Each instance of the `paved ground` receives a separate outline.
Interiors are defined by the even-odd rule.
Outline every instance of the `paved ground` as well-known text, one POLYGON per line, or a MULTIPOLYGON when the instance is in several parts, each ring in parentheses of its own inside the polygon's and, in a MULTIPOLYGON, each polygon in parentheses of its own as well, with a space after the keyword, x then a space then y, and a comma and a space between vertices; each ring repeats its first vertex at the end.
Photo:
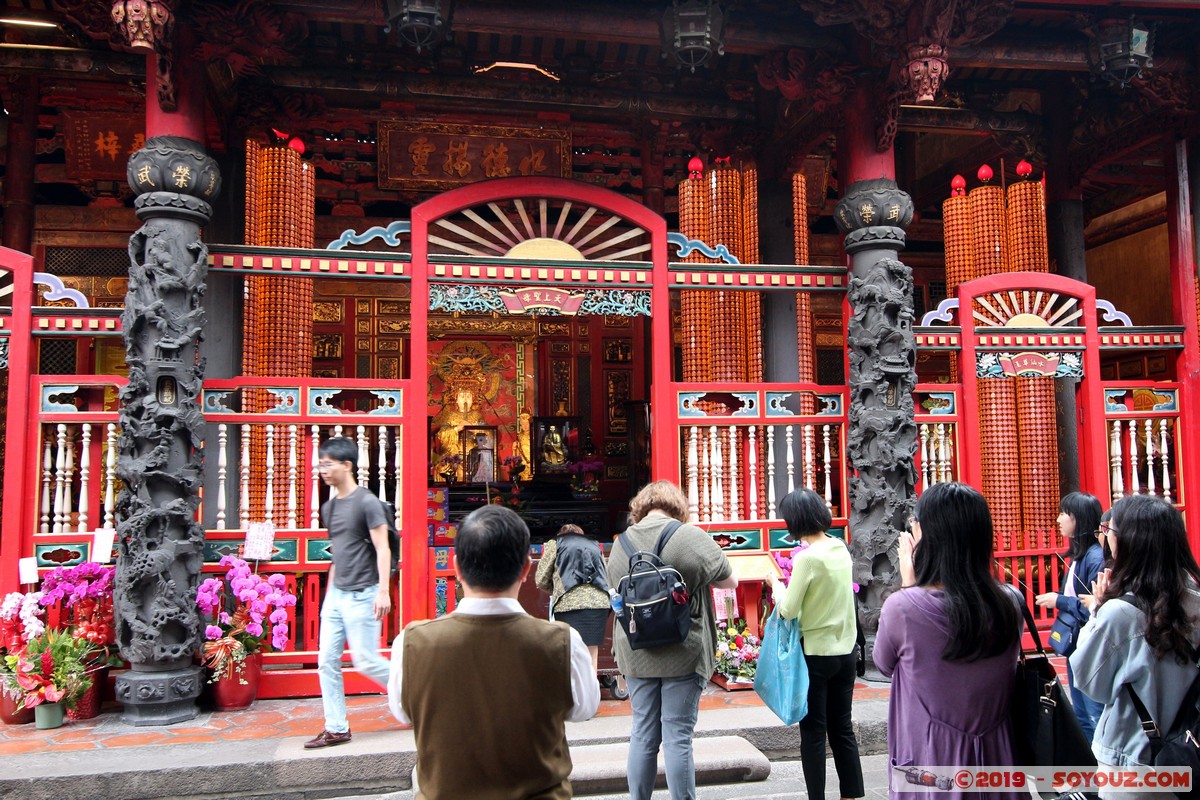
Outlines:
MULTIPOLYGON (((739 784, 726 784, 698 787, 696 800, 808 800, 808 795, 804 790, 804 781, 800 761, 779 761, 773 763, 770 777, 767 781, 739 784)), ((880 800, 888 797, 887 784, 887 756, 882 754, 862 757, 867 800, 880 800)), ((346 797, 341 800, 414 800, 411 790, 389 793, 346 797)), ((827 762, 827 794, 832 797, 837 785, 832 760, 827 762)), ((628 800, 628 793, 587 795, 587 800, 628 800)), ((669 793, 664 789, 653 792, 652 800, 670 800, 669 793)))
MULTIPOLYGON (((0 800, 75 797, 91 800, 180 797, 196 800, 228 797, 306 800, 363 796, 410 798, 410 776, 415 757, 412 731, 391 719, 382 695, 351 697, 349 704, 354 740, 346 745, 306 752, 301 744, 321 729, 320 699, 258 701, 242 712, 204 713, 192 721, 164 728, 137 728, 124 724, 114 706, 92 720, 70 722, 58 730, 38 731, 32 726, 0 726, 0 800)), ((752 691, 728 692, 711 684, 702 697, 697 736, 738 735, 775 760, 796 757, 799 743, 797 728, 783 726, 752 691)), ((886 742, 887 684, 861 682, 856 686, 856 720, 864 753, 882 753, 886 742)), ((567 725, 571 747, 626 742, 629 730, 629 703, 604 699, 596 719, 567 725)), ((784 763, 771 782, 704 789, 705 799, 765 797, 768 788, 786 798, 804 783, 788 779, 792 765, 784 763)))

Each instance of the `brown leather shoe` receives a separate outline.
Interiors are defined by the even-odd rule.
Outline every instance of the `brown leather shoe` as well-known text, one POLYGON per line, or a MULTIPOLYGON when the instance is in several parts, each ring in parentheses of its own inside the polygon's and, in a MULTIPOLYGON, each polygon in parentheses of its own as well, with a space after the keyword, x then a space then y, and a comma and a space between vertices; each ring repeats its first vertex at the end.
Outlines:
POLYGON ((349 730, 340 733, 323 730, 315 737, 304 744, 304 749, 316 749, 345 743, 351 741, 352 736, 349 730))

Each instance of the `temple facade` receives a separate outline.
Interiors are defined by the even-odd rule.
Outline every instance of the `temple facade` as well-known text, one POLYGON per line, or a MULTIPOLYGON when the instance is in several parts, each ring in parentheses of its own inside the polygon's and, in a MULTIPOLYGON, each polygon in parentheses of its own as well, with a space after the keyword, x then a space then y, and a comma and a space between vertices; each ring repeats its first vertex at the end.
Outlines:
POLYGON ((316 448, 334 434, 359 443, 358 481, 395 506, 403 553, 389 640, 402 623, 448 612, 456 601, 451 558, 456 520, 485 502, 507 503, 529 522, 536 546, 571 521, 605 544, 624 528, 629 497, 652 478, 679 482, 694 518, 727 550, 743 580, 735 612, 756 623, 763 603, 758 580, 792 547, 775 504, 799 485, 821 492, 851 550, 867 629, 898 580, 895 542, 924 486, 961 479, 986 492, 996 524, 997 574, 1031 596, 1056 589, 1064 571, 1055 519, 1061 494, 1080 489, 1110 502, 1129 493, 1155 493, 1191 514, 1189 488, 1199 472, 1200 356, 1195 217, 1200 177, 1200 105, 1195 47, 1200 11, 1177 2, 1140 3, 1136 17, 1107 3, 766 0, 729 6, 710 0, 607 4, 409 0, 5 2, 0 59, 6 125, 0 299, 4 444, 0 591, 15 590, 31 571, 117 557, 117 643, 130 665, 125 694, 155 696, 145 715, 186 713, 199 626, 194 597, 198 577, 253 536, 271 536, 270 570, 284 572, 299 597, 286 650, 269 654, 260 697, 315 693, 317 615, 329 561, 316 448))

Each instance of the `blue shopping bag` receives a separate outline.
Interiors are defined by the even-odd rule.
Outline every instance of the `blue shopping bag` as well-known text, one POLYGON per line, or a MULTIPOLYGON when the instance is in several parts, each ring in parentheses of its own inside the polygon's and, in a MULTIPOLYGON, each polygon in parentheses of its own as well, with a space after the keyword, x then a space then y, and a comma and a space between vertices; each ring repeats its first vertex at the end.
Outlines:
POLYGON ((785 620, 780 618, 777 611, 773 611, 765 623, 758 664, 754 682, 754 689, 768 707, 786 724, 795 724, 804 718, 807 712, 807 699, 809 680, 807 665, 801 646, 801 634, 797 619, 785 620))

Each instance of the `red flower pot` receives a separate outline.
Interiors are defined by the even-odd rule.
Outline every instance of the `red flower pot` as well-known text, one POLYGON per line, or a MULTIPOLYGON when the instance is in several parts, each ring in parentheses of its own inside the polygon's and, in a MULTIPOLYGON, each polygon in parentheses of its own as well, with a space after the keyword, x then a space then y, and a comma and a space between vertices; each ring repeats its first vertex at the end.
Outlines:
POLYGON ((28 724, 34 722, 34 708, 19 708, 17 701, 9 697, 6 693, 0 692, 0 719, 4 724, 15 725, 28 724))
POLYGON ((249 707, 256 698, 262 667, 262 651, 246 656, 243 665, 243 670, 239 674, 235 669, 231 674, 211 682, 212 694, 216 709, 220 711, 242 710, 249 707))
POLYGON ((101 666, 89 671, 93 681, 91 685, 76 702, 73 707, 66 709, 67 718, 73 720, 82 720, 91 719, 99 715, 103 700, 104 687, 107 682, 109 667, 101 666))

